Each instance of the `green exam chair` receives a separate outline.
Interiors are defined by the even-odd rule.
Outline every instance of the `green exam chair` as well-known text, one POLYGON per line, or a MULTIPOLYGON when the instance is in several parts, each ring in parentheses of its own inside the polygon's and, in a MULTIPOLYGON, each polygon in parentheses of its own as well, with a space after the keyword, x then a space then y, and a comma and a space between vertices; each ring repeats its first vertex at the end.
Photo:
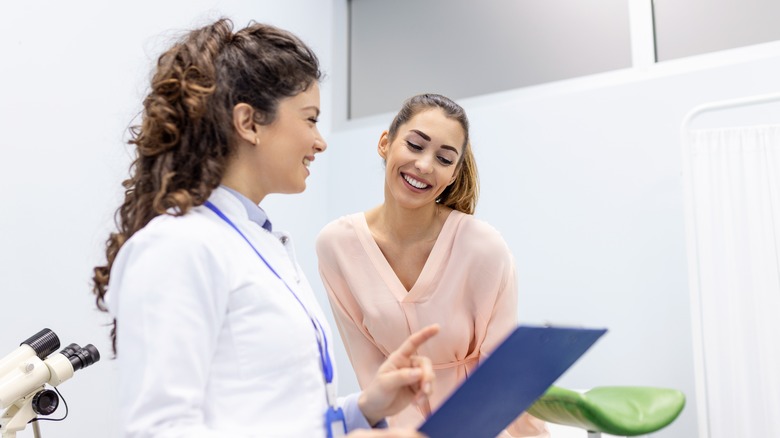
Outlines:
POLYGON ((589 438, 600 438, 602 433, 621 436, 635 436, 647 434, 663 428, 675 420, 684 407, 685 397, 682 392, 672 389, 645 387, 611 386, 597 387, 584 392, 580 392, 559 387, 552 385, 527 411, 532 415, 546 422, 587 429, 589 438))

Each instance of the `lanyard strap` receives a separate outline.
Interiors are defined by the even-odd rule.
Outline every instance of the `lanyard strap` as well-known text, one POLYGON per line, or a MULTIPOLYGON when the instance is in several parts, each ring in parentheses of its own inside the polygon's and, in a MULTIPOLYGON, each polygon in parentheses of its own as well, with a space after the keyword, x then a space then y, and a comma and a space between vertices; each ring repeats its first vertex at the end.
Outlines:
POLYGON ((331 394, 331 390, 333 378, 333 368, 328 348, 327 338, 321 325, 317 319, 308 309, 288 284, 277 272, 244 234, 222 211, 209 201, 205 201, 204 205, 211 210, 224 221, 229 225, 243 238, 256 254, 276 277, 281 280, 286 287, 307 314, 315 330, 322 369, 326 384, 328 401, 329 405, 335 406, 335 397, 331 394))

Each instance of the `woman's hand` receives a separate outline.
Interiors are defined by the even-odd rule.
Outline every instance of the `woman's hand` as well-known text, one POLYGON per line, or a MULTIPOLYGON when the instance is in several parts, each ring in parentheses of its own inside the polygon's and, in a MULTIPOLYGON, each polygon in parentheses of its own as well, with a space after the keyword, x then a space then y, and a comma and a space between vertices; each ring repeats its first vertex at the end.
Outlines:
POLYGON ((430 359, 416 354, 416 350, 439 331, 439 326, 435 324, 426 327, 408 337, 400 347, 392 353, 379 368, 374 379, 362 392, 358 400, 358 406, 370 424, 374 425, 386 417, 398 413, 412 401, 417 401, 431 394, 432 382, 435 377, 430 359))

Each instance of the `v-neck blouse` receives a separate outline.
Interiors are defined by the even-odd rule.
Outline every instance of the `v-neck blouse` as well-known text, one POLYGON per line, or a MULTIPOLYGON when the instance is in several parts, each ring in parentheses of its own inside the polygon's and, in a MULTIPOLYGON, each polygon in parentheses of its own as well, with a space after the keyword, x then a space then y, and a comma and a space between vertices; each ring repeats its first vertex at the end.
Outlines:
MULTIPOLYGON (((478 365, 480 358, 485 358, 517 324, 517 291, 514 260, 505 242, 497 230, 485 222, 458 211, 451 211, 415 284, 408 293, 372 236, 363 212, 341 217, 324 227, 317 239, 317 250, 320 275, 325 286, 339 331, 361 387, 366 386, 389 353, 398 348, 410 334, 432 323, 441 325, 440 333, 420 348, 419 353, 431 358, 436 374, 430 405, 421 409, 411 406, 389 420, 392 425, 415 426, 422 422, 429 409, 435 409, 478 365)), ((537 436, 533 433, 522 436, 537 436)))
POLYGON ((453 236, 459 223, 466 215, 454 210, 446 219, 426 261, 419 275, 411 289, 407 290, 396 274, 373 236, 369 227, 364 212, 350 216, 355 232, 366 254, 370 259, 374 268, 383 279, 385 284, 399 302, 414 302, 425 301, 434 290, 430 286, 439 272, 436 265, 442 265, 441 261, 446 258, 451 247, 453 236))

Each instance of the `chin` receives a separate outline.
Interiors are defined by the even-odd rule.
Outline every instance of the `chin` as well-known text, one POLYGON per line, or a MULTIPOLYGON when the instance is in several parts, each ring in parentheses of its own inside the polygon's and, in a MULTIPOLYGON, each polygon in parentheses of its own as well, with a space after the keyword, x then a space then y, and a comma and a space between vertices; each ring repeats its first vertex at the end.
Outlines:
POLYGON ((296 187, 292 189, 292 191, 290 193, 296 194, 304 192, 307 187, 307 184, 304 182, 299 185, 296 185, 296 187))

